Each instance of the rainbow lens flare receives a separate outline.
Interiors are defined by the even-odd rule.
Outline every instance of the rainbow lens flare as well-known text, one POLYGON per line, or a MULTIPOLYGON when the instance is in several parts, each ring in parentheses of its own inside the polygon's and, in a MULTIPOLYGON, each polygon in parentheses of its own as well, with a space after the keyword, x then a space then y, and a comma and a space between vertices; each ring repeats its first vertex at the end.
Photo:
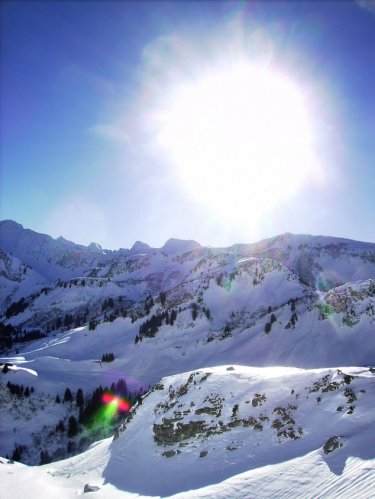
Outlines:
POLYGON ((109 392, 104 392, 102 396, 102 401, 109 413, 115 414, 117 412, 125 412, 129 411, 132 405, 130 401, 124 397, 119 396, 109 392))
POLYGON ((114 420, 120 413, 128 412, 132 406, 132 402, 124 397, 114 394, 110 392, 104 392, 101 397, 101 400, 103 404, 96 412, 91 419, 90 424, 90 428, 93 430, 100 428, 102 432, 106 433, 111 431, 114 420))

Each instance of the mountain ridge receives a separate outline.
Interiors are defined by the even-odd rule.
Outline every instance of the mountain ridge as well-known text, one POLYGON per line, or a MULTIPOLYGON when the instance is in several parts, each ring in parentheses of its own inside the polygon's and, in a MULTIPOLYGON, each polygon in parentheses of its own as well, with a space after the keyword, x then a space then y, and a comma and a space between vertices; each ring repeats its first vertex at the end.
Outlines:
MULTIPOLYGON (((268 257, 285 264, 301 275, 312 286, 320 265, 325 271, 321 256, 335 258, 341 255, 348 257, 358 257, 363 261, 354 263, 357 267, 366 260, 375 264, 375 244, 328 236, 297 235, 289 233, 283 234, 251 244, 239 243, 223 248, 204 247, 192 240, 182 240, 171 238, 160 248, 152 248, 148 245, 139 241, 134 244, 131 249, 106 250, 96 243, 92 243, 86 247, 61 238, 54 239, 47 235, 38 233, 29 229, 24 229, 22 225, 12 221, 1 221, 0 226, 0 249, 18 258, 24 263, 33 268, 52 282, 60 278, 72 278, 90 274, 93 268, 110 266, 116 261, 123 260, 130 255, 141 253, 148 255, 155 253, 165 253, 170 255, 202 250, 208 253, 227 252, 234 252, 245 257, 249 256, 268 257)), ((325 285, 331 287, 342 284, 347 281, 361 279, 361 272, 353 269, 350 275, 343 276, 341 280, 331 275, 323 276, 326 281, 325 285)), ((319 288, 320 284, 316 283, 315 287, 319 288)), ((375 276, 375 271, 370 275, 375 276)))
MULTIPOLYGON (((324 466, 343 459, 350 463, 340 482, 343 490, 351 490, 351 476, 363 476, 364 490, 372 489, 363 463, 373 466, 375 458, 369 446, 360 453, 360 443, 370 439, 369 419, 374 369, 362 367, 373 363, 375 356, 375 245, 331 237, 285 234, 250 245, 237 244, 227 248, 202 247, 198 242, 171 239, 159 250, 137 241, 130 250, 107 251, 95 244, 87 248, 15 227, 20 237, 16 242, 14 233, 0 249, 0 337, 1 341, 0 406, 4 427, 0 428, 0 453, 32 465, 53 461, 58 476, 68 476, 72 463, 86 462, 90 469, 101 463, 95 475, 79 465, 72 490, 63 497, 73 497, 87 473, 103 492, 129 497, 135 494, 175 494, 190 497, 185 490, 219 497, 222 483, 228 497, 237 497, 233 480, 252 495, 254 491, 241 479, 242 473, 254 478, 267 475, 266 466, 253 469, 251 454, 264 456, 264 464, 280 471, 293 458, 300 483, 308 462, 324 466), (99 397, 122 380, 133 409, 127 414, 103 421, 99 397), (284 386, 287 374, 299 369, 303 391, 293 386, 276 394, 266 413, 262 412, 262 393, 267 393, 276 365, 282 374, 275 386, 284 386), (151 471, 142 483, 142 462, 147 461, 156 471, 158 458, 164 479, 160 485, 151 471), (194 464, 184 480, 167 481, 168 472, 183 468, 191 458, 194 464), (86 415, 96 399, 99 425, 90 428, 86 415), (125 482, 119 473, 119 459, 133 478, 125 482), (118 438, 115 442, 103 441, 90 450, 89 445, 114 433, 118 438), (131 463, 127 458, 128 437, 135 450, 131 463), (310 425, 309 411, 319 419, 320 427, 310 425), (83 387, 83 407, 75 403, 83 387), (326 458, 324 449, 333 447, 333 457, 326 458), (221 479, 214 469, 225 471, 225 480, 221 479), (244 398, 249 386, 253 392, 248 400, 244 398), (290 405, 301 409, 280 410, 290 405), (15 252, 8 252, 14 241, 15 252), (324 372, 318 380, 316 370, 324 372)), ((25 469, 16 465, 16 474, 22 477, 25 469)), ((51 482, 51 490, 61 486, 58 479, 51 482)), ((331 484, 332 473, 327 471, 324 480, 331 484)), ((278 481, 288 491, 289 484, 278 481)), ((271 491, 266 485, 264 497, 271 491)))
MULTIPOLYGON (((126 251, 134 249, 134 246, 138 244, 153 250, 161 250, 172 241, 172 242, 177 241, 193 243, 199 247, 203 247, 200 243, 194 240, 174 238, 169 238, 161 247, 153 247, 146 243, 141 241, 137 241, 129 248, 107 249, 102 247, 101 243, 93 242, 87 245, 86 246, 67 239, 62 236, 55 238, 47 234, 39 232, 29 228, 25 228, 22 224, 10 219, 0 220, 0 244, 2 239, 1 234, 5 227, 19 230, 28 231, 41 236, 46 236, 51 239, 57 241, 59 240, 65 243, 69 243, 81 248, 90 248, 94 249, 98 247, 104 251, 111 252, 117 252, 124 249, 126 251)), ((219 246, 216 248, 227 248, 227 249, 245 246, 247 247, 256 246, 290 238, 301 238, 301 244, 303 243, 303 239, 312 239, 316 241, 320 239, 324 242, 330 240, 333 242, 338 243, 349 244, 354 242, 358 244, 362 244, 371 247, 375 244, 374 242, 358 240, 337 236, 330 236, 319 234, 315 235, 289 232, 285 232, 271 237, 266 238, 250 243, 234 243, 228 246, 219 246)), ((213 246, 207 245, 208 248, 213 246)))

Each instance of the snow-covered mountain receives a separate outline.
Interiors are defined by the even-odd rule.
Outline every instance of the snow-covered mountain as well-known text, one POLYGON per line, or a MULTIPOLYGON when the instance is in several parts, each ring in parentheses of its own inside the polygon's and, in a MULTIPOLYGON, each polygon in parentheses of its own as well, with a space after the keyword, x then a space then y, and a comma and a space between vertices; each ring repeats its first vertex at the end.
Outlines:
POLYGON ((115 435, 92 446, 87 452, 69 459, 35 468, 1 460, 0 472, 3 486, 13 498, 13 491, 28 497, 61 497, 72 498, 84 492, 95 492, 95 497, 172 497, 176 498, 199 497, 205 498, 276 497, 350 497, 359 498, 372 497, 375 486, 375 470, 373 426, 375 422, 373 409, 375 374, 367 368, 345 368, 309 370, 286 368, 254 368, 232 365, 202 369, 164 378, 131 411, 115 435))
POLYGON ((295 275, 300 281, 311 289, 325 291, 346 283, 375 277, 375 244, 318 236, 301 236, 288 234, 250 245, 235 245, 229 248, 204 248, 194 241, 169 240, 162 248, 156 249, 138 241, 130 250, 123 249, 116 251, 102 250, 100 246, 92 244, 87 247, 74 244, 62 238, 56 239, 31 231, 12 221, 2 221, 0 225, 1 272, 0 279, 0 313, 5 312, 9 306, 22 298, 27 302, 27 313, 10 321, 16 325, 53 330, 57 319, 63 320, 67 312, 74 316, 78 325, 84 322, 82 318, 91 316, 97 310, 99 301, 107 297, 116 298, 121 297, 129 305, 138 303, 149 295, 156 296, 162 291, 168 292, 190 281, 206 279, 224 272, 228 272, 228 265, 253 258, 263 262, 268 261, 279 262, 295 275), (46 296, 52 293, 49 299, 39 300, 42 288, 46 296), (70 299, 79 294, 79 298, 70 299))
POLYGON ((307 284, 323 291, 327 290, 347 282, 361 280, 369 277, 374 278, 375 252, 375 247, 373 243, 359 242, 347 239, 323 236, 297 235, 287 233, 250 245, 236 245, 232 248, 245 255, 250 253, 255 256, 265 256, 282 263, 292 270, 307 284))
POLYGON ((0 222, 0 247, 8 253, 19 258, 22 262, 28 265, 51 281, 61 278, 68 278, 83 273, 86 269, 94 266, 102 258, 107 254, 97 245, 93 243, 86 247, 71 242, 66 240, 62 237, 55 239, 47 235, 38 233, 28 229, 24 229, 23 226, 15 222, 7 220, 0 222))
MULTIPOLYGON (((370 431, 373 373, 375 352, 375 244, 329 237, 286 234, 251 245, 239 244, 226 248, 207 248, 194 241, 169 240, 160 250, 137 241, 131 249, 108 251, 93 243, 86 247, 30 231, 11 221, 0 222, 0 334, 4 371, 0 373, 1 395, 0 453, 33 465, 57 460, 84 451, 92 442, 117 432, 118 438, 113 444, 108 440, 81 455, 35 472, 36 481, 56 470, 56 479, 47 478, 52 491, 61 489, 61 478, 74 463, 78 470, 64 494, 68 497, 82 487, 85 474, 101 486, 97 494, 107 498, 109 494, 171 495, 192 489, 194 497, 272 497, 271 474, 285 472, 286 461, 293 458, 296 488, 279 479, 287 497, 297 496, 307 466, 329 466, 326 472, 306 482, 306 495, 315 482, 354 495, 353 480, 360 480, 366 492, 373 484, 366 470, 374 470, 374 440, 370 431), (122 392, 135 404, 125 423, 122 414, 93 425, 89 412, 103 411, 101 397, 121 384, 126 379, 122 392), (332 477, 346 459, 347 466, 336 482, 332 477), (127 459, 125 448, 129 443, 133 458, 127 459), (325 455, 324 445, 338 449, 325 455), (72 401, 66 394, 67 387, 72 394, 72 401)), ((7 465, 0 470, 11 485, 12 468, 19 477, 28 471, 20 465, 7 465)))

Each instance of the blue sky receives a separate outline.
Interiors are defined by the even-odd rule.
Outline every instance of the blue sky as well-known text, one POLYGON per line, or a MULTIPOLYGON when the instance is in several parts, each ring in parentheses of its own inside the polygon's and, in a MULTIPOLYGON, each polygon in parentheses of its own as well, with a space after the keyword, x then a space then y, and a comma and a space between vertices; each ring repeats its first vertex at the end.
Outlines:
MULTIPOLYGON (((6 2, 1 3, 1 219, 13 219, 32 229, 86 244, 95 241, 108 248, 130 247, 137 239, 159 247, 170 237, 192 239, 214 246, 253 241, 285 232, 322 234, 375 242, 374 206, 375 170, 375 10, 370 2, 151 2, 78 2, 6 2), (300 88, 311 113, 316 167, 290 195, 278 198, 272 190, 254 193, 250 190, 260 171, 255 157, 248 172, 225 188, 218 182, 226 167, 225 178, 237 169, 231 165, 205 171, 205 162, 184 164, 183 176, 176 166, 175 157, 158 148, 156 137, 159 132, 154 122, 155 110, 161 110, 178 85, 198 83, 202 75, 224 74, 237 56, 251 65, 256 61, 282 72, 300 88), (204 184, 204 189, 187 189, 186 174, 204 184), (253 202, 244 200, 247 183, 253 202)), ((192 128, 201 121, 199 116, 188 125, 192 128)), ((269 136, 271 150, 275 136, 269 136)), ((270 169, 265 178, 273 176, 270 169)))

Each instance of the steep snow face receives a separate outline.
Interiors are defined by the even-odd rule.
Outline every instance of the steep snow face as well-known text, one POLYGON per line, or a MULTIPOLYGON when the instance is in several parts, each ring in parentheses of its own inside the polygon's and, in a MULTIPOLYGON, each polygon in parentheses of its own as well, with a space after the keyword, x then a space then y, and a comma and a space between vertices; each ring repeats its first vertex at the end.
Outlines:
POLYGON ((239 473, 303 456, 316 450, 329 466, 337 467, 337 461, 331 460, 333 454, 340 455, 341 471, 348 457, 353 456, 371 460, 369 464, 373 467, 375 455, 372 426, 375 422, 372 406, 375 386, 374 374, 367 369, 351 368, 307 371, 288 368, 256 369, 234 365, 204 369, 163 379, 134 411, 111 446, 111 457, 103 473, 105 480, 120 489, 142 494, 166 496, 220 482, 239 473))
MULTIPOLYGON (((49 404, 68 387, 75 393, 79 387, 90 393, 100 385, 107 386, 124 376, 131 388, 147 390, 165 376, 199 368, 203 365, 214 365, 230 363, 257 366, 269 366, 280 365, 313 368, 343 365, 371 365, 375 356, 375 338, 373 334, 375 314, 374 280, 352 284, 332 290, 318 299, 287 269, 278 263, 261 259, 253 259, 227 265, 228 274, 224 272, 199 281, 194 278, 166 295, 164 307, 158 299, 145 316, 144 307, 136 320, 136 308, 127 317, 99 323, 93 331, 85 326, 19 346, 22 357, 0 359, 1 363, 8 362, 13 365, 7 374, 0 373, 3 383, 9 381, 25 386, 32 383, 36 396, 43 393, 49 397, 49 404), (105 352, 114 352, 114 361, 108 364, 99 362, 105 352), (146 327, 150 321, 158 324, 155 329, 146 327), (176 318, 172 321, 172 310, 176 311, 176 318), (37 377, 30 375, 30 369, 37 373, 37 377)), ((0 454, 10 453, 17 442, 30 442, 30 432, 43 433, 43 418, 36 418, 31 429, 21 415, 11 423, 15 431, 7 434, 7 447, 0 439, 0 454)), ((91 290, 86 286, 82 291, 76 290, 76 300, 91 290)), ((52 293, 39 296, 41 314, 44 302, 52 293)), ((55 417, 52 429, 59 422, 55 417)))
MULTIPOLYGON (((124 289, 124 295, 134 300, 142 299, 148 294, 154 295, 174 288, 193 276, 198 279, 210 268, 218 268, 231 259, 267 258, 281 263, 294 273, 306 284, 316 289, 325 291, 341 284, 375 277, 375 245, 335 238, 286 234, 251 245, 236 245, 227 249, 203 248, 197 242, 171 239, 160 249, 150 248, 146 243, 136 242, 131 250, 105 251, 98 245, 93 243, 87 247, 77 245, 62 238, 57 239, 25 229, 20 225, 11 221, 2 221, 0 225, 0 247, 12 257, 18 258, 22 264, 29 267, 42 278, 40 285, 40 289, 46 286, 46 280, 51 288, 58 279, 63 280, 84 277, 111 279, 124 289), (196 267, 201 267, 200 273, 196 272, 196 267)), ((36 291, 37 286, 29 286, 27 281, 21 282, 15 289, 12 284, 10 275, 3 274, 2 278, 10 280, 2 282, 1 297, 3 303, 15 301, 21 296, 27 297, 32 292, 36 291), (18 294, 13 296, 15 290, 18 294)))
MULTIPOLYGON (((116 300, 118 304, 125 306, 133 301, 127 302, 126 291, 114 283, 106 279, 100 279, 82 278, 58 283, 55 287, 46 287, 39 291, 28 297, 28 307, 22 312, 10 318, 6 321, 14 326, 21 326, 25 328, 33 328, 47 325, 49 330, 59 329, 64 326, 64 319, 67 314, 72 316, 72 321, 65 325, 72 326, 78 322, 86 324, 92 316, 97 316, 102 310, 102 306, 108 296, 116 300), (58 326, 52 326, 57 323, 61 325, 58 326)), ((133 297, 135 293, 128 293, 133 297)))
POLYGON ((371 497, 375 488, 374 411, 375 376, 373 370, 350 367, 331 369, 306 370, 286 368, 253 368, 236 365, 226 365, 196 370, 162 379, 130 412, 126 421, 114 438, 99 442, 81 455, 38 468, 29 468, 19 464, 7 464, 3 459, 0 466, 1 483, 5 490, 28 496, 72 498, 83 492, 86 484, 90 484, 98 497, 128 498, 157 496, 178 498, 203 497, 207 498, 278 497, 290 498, 309 497, 313 494, 317 497, 371 497))
POLYGON ((182 365, 186 370, 206 364, 209 359, 222 362, 237 362, 256 365, 288 364, 300 367, 316 367, 343 364, 352 365, 371 363, 375 352, 375 337, 371 333, 375 320, 375 297, 373 280, 349 284, 319 296, 306 286, 289 270, 281 264, 268 259, 254 258, 237 260, 234 255, 220 255, 208 260, 198 260, 182 283, 166 293, 164 303, 159 295, 141 301, 141 284, 119 286, 118 282, 86 278, 84 287, 81 280, 40 293, 23 312, 11 317, 6 321, 15 326, 21 324, 31 327, 39 320, 60 321, 60 327, 64 325, 66 314, 76 310, 76 314, 66 325, 73 325, 83 315, 87 321, 94 316, 99 324, 94 331, 88 331, 87 327, 78 329, 74 334, 64 332, 64 341, 58 342, 46 340, 21 348, 27 359, 35 357, 30 352, 42 347, 44 355, 75 360, 96 358, 106 351, 114 351, 123 371, 132 376, 148 376, 156 381, 159 376, 176 373, 182 365), (104 308, 108 294, 114 297, 110 308, 104 308), (171 319, 173 309, 176 314, 175 321, 171 319), (117 317, 126 313, 127 319, 117 317), (138 298, 134 294, 138 288, 138 298))
POLYGON ((303 281, 319 290, 326 291, 332 288, 345 283, 370 278, 375 278, 375 244, 371 243, 359 242, 346 239, 325 236, 295 235, 287 233, 252 245, 236 245, 231 248, 241 255, 266 256, 282 263, 298 274, 303 281))
POLYGON ((48 285, 48 280, 30 267, 22 262, 17 258, 0 249, 0 311, 7 307, 13 301, 17 301, 23 296, 27 296, 38 290, 42 287, 48 285))
POLYGON ((2 221, 0 224, 0 234, 1 248, 20 259, 24 263, 30 266, 51 281, 61 278, 71 277, 80 273, 89 267, 93 267, 100 257, 105 253, 96 246, 85 247, 68 241, 63 238, 54 239, 47 235, 37 233, 28 229, 24 229, 21 225, 11 221, 2 221))

